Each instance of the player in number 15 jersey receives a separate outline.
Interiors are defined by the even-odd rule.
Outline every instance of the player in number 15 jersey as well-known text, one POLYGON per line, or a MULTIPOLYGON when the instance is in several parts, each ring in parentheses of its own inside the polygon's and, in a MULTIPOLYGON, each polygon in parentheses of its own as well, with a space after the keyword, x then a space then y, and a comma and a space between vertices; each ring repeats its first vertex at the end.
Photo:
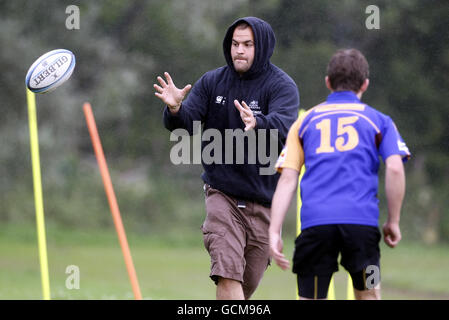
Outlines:
POLYGON ((294 123, 289 132, 286 146, 276 166, 280 172, 284 168, 290 168, 300 171, 300 167, 304 164, 306 169, 300 185, 302 203, 301 214, 301 228, 305 229, 316 225, 344 223, 377 226, 379 214, 377 193, 378 185, 379 155, 384 160, 394 154, 400 155, 405 161, 410 155, 408 150, 391 118, 361 102, 353 91, 340 91, 331 93, 325 102, 309 110, 294 123))
POLYGON ((301 232, 295 242, 295 251, 293 257, 293 272, 297 274, 299 296, 303 299, 323 299, 327 297, 328 286, 333 273, 338 270, 338 258, 341 254, 340 264, 351 274, 356 299, 380 299, 380 282, 367 286, 367 272, 374 267, 380 268, 379 230, 378 185, 379 157, 385 162, 385 190, 388 206, 388 218, 383 227, 384 239, 388 246, 395 247, 401 239, 399 224, 401 207, 405 191, 405 176, 403 163, 410 157, 410 153, 391 118, 362 102, 361 98, 369 84, 369 67, 365 58, 357 49, 338 50, 330 60, 325 81, 328 88, 331 92, 326 101, 314 107, 300 116, 290 129, 285 146, 275 167, 282 173, 272 200, 270 231, 270 254, 283 270, 290 266, 282 251, 281 231, 285 215, 297 187, 299 173, 305 165, 305 173, 301 180, 300 187, 302 204, 301 211, 301 232))

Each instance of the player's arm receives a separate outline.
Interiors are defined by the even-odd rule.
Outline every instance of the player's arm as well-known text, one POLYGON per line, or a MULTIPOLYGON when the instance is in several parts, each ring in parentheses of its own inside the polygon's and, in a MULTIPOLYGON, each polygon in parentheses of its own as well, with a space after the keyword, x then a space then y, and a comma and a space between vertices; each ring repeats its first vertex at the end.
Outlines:
POLYGON ((388 217, 386 222, 383 227, 384 236, 384 240, 387 245, 393 248, 398 244, 401 239, 401 234, 399 226, 401 208, 405 193, 405 175, 402 157, 399 155, 391 155, 385 161, 386 168, 385 171, 385 189, 388 207, 388 217))
POLYGON ((168 73, 165 73, 167 82, 160 77, 158 79, 160 86, 155 84, 154 87, 158 92, 154 94, 163 101, 167 106, 163 114, 163 119, 164 125, 168 130, 172 131, 179 128, 186 129, 190 135, 193 135, 195 121, 199 121, 203 122, 207 113, 208 107, 209 93, 208 86, 209 78, 206 78, 207 73, 198 80, 193 87, 189 84, 182 89, 178 89, 174 84, 172 79, 168 73), (186 95, 192 87, 192 89, 189 95, 185 98, 186 95))
POLYGON ((274 89, 272 93, 271 91, 268 109, 269 110, 267 115, 261 114, 255 115, 246 103, 247 102, 235 100, 234 104, 240 114, 241 118, 245 125, 245 131, 256 128, 257 129, 278 129, 280 140, 283 141, 287 135, 288 130, 298 111, 299 103, 299 94, 296 85, 291 83, 287 85, 282 85, 274 89))
POLYGON ((287 136, 290 127, 297 117, 300 102, 298 89, 294 83, 280 83, 274 85, 270 93, 268 105, 268 115, 260 114, 255 115, 256 121, 255 129, 277 129, 278 131, 280 141, 284 141, 287 136))
POLYGON ((269 229, 270 249, 270 254, 278 265, 284 270, 289 268, 289 262, 283 253, 283 244, 281 236, 282 227, 284 219, 296 190, 298 182, 299 173, 297 170, 289 168, 284 168, 278 183, 273 197, 271 211, 271 220, 269 229))
POLYGON ((282 151, 280 156, 276 164, 276 169, 282 173, 279 180, 272 200, 271 215, 271 220, 269 229, 270 249, 270 254, 278 265, 284 270, 289 267, 289 262, 282 253, 283 245, 281 235, 282 227, 284 219, 296 190, 298 183, 299 173, 304 162, 304 153, 298 137, 298 131, 304 118, 304 113, 293 124, 289 131, 285 147, 282 151))

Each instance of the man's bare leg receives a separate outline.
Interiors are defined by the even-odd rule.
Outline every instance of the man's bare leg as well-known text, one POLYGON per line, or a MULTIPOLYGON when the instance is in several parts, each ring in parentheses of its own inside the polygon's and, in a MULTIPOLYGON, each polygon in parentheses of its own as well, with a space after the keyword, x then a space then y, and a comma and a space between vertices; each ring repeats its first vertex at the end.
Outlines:
POLYGON ((217 284, 216 295, 216 299, 219 300, 244 300, 244 295, 241 283, 238 281, 230 279, 220 277, 217 284))
POLYGON ((372 289, 370 289, 361 291, 359 290, 354 289, 354 293, 356 301, 357 300, 380 300, 381 298, 380 286, 377 287, 372 289))

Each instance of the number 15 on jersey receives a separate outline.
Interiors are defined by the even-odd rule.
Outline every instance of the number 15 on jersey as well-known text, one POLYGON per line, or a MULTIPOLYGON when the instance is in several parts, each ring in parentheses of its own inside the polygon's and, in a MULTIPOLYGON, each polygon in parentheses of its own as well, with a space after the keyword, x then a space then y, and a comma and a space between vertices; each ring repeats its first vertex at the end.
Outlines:
POLYGON ((316 124, 316 129, 320 131, 320 146, 316 150, 316 154, 323 153, 330 153, 335 152, 335 149, 341 152, 348 151, 354 149, 359 143, 359 137, 358 133, 356 129, 353 125, 359 120, 359 116, 350 116, 348 117, 339 117, 337 121, 337 137, 334 142, 332 147, 331 134, 331 130, 335 130, 331 125, 331 119, 326 118, 322 120, 316 124))

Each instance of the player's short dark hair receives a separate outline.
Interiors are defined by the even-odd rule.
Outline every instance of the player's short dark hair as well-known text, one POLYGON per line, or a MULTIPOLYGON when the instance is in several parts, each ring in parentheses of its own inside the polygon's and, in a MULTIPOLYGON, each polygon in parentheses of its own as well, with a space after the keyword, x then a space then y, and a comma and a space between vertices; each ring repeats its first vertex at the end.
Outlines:
POLYGON ((334 91, 341 91, 350 90, 355 92, 359 91, 364 82, 369 76, 369 66, 367 61, 363 54, 358 49, 339 49, 332 57, 327 68, 327 75, 331 86, 334 91))

